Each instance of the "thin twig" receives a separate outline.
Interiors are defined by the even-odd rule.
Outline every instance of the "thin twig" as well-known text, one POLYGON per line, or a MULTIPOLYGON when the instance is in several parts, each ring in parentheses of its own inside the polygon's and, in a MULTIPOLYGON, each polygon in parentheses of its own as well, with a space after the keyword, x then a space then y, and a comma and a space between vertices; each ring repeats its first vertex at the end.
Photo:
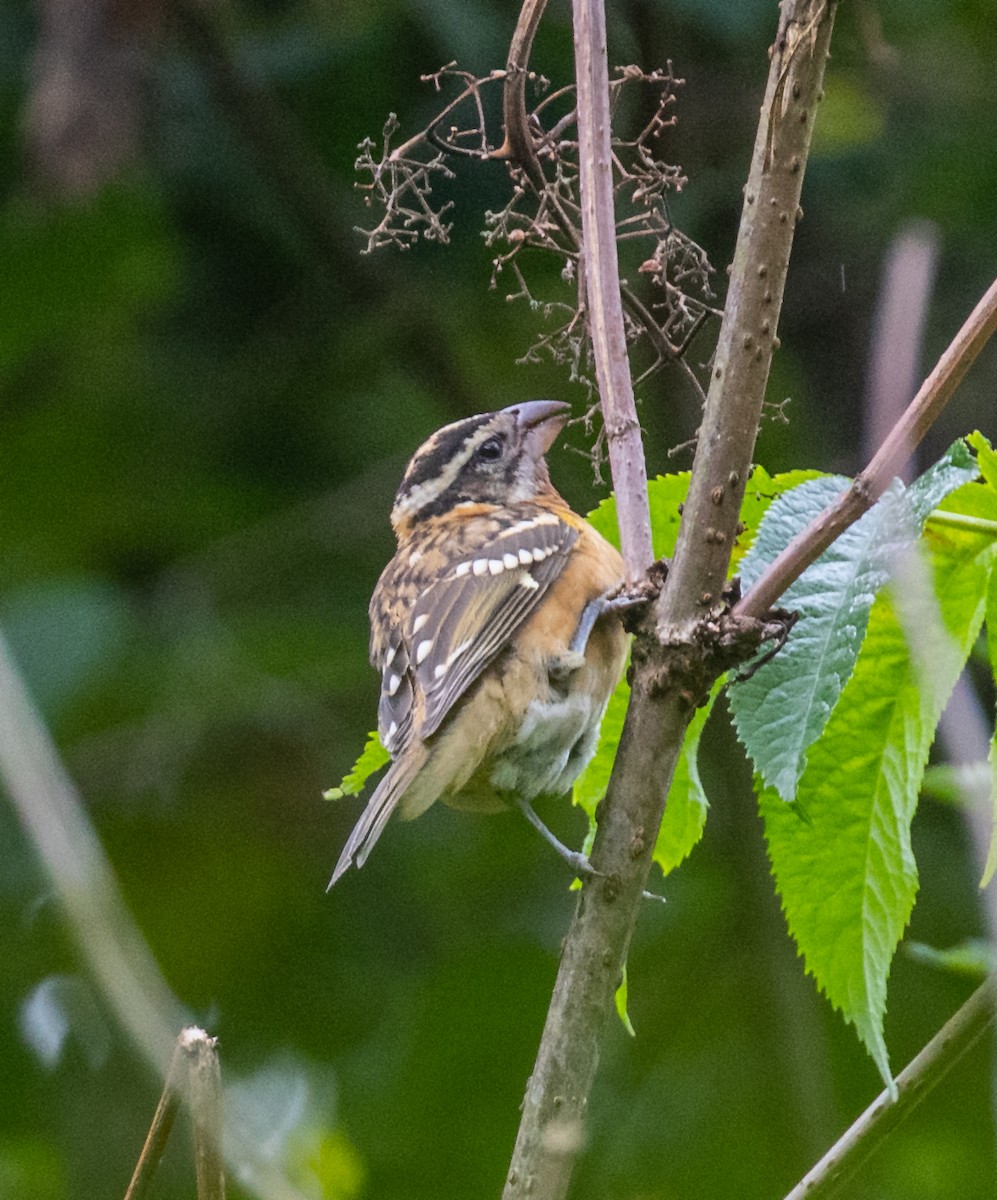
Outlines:
POLYGON ((539 193, 545 189, 546 181, 538 159, 528 124, 525 94, 529 59, 537 27, 545 9, 547 0, 524 0, 511 41, 503 93, 504 141, 492 156, 498 159, 511 159, 521 166, 539 193))
POLYGON ((891 1100, 886 1090, 876 1099, 797 1185, 786 1195, 785 1200, 825 1200, 850 1178, 893 1131, 979 1040, 995 1022, 994 983, 992 978, 978 988, 972 995, 896 1078, 897 1099, 891 1100))
POLYGON ((852 486, 791 541, 770 565, 734 611, 741 615, 758 617, 770 608, 795 579, 830 546, 837 537, 875 503, 941 413, 968 369, 997 328, 997 283, 995 279, 945 351, 902 417, 891 430, 870 463, 855 479, 852 486))
POLYGON ((123 1200, 144 1200, 169 1139, 180 1100, 184 1050, 178 1038, 166 1076, 162 1092, 125 1196, 123 1200))

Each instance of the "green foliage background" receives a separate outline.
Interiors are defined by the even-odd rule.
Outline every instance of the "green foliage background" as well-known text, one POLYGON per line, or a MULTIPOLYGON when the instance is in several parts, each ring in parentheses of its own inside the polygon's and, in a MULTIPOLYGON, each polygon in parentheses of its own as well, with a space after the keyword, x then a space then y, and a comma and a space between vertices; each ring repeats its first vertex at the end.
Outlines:
MULTIPOLYGON (((455 246, 361 259, 352 227, 367 220, 351 174, 356 144, 394 111, 414 131, 436 103, 417 77, 451 59, 480 72, 502 65, 515 6, 404 0, 326 5, 258 0, 224 9, 222 24, 236 66, 279 99, 306 151, 299 169, 328 189, 327 228, 319 231, 225 104, 183 26, 169 16, 149 36, 142 150, 122 174, 86 202, 60 201, 33 184, 21 133, 39 12, 18 0, 0 10, 0 264, 0 621, 85 798, 130 906, 174 990, 220 1040, 225 1075, 280 1116, 263 1127, 301 1185, 327 1197, 469 1200, 499 1191, 572 903, 564 873, 523 821, 440 812, 391 829, 366 867, 326 895, 323 888, 359 802, 320 800, 350 766, 376 711, 376 680, 366 664, 366 599, 392 547, 386 514, 406 455, 438 424, 538 394, 584 401, 556 367, 513 365, 533 341, 536 315, 490 290, 478 214, 502 200, 502 168, 472 165, 456 185, 455 246)), ((781 1195, 879 1089, 874 1067, 795 962, 768 873, 756 805, 721 704, 703 733, 702 778, 712 806, 704 840, 644 916, 629 962, 628 1008, 637 1036, 609 1031, 577 1200, 781 1195)), ((928 367, 994 275, 997 145, 987 124, 997 30, 984 0, 843 5, 805 195, 769 398, 792 397, 789 425, 768 421, 757 454, 768 469, 855 470, 878 269, 892 237, 911 218, 936 221, 942 246, 923 364, 928 367)), ((159 1091, 91 988, 38 862, 5 802, 0 805, 0 1194, 41 1200, 122 1195, 159 1091), (23 1034, 29 997, 68 1017, 67 1036, 47 1063, 23 1034)), ((690 177, 672 216, 711 253, 720 283, 732 247, 777 6, 684 0, 613 5, 610 60, 673 65, 686 82, 664 150, 690 177)), ((865 1169, 852 1194, 900 1200, 983 1200, 995 1186, 990 1047, 974 1054, 865 1169)), ((913 828, 922 886, 910 937, 940 948, 983 933, 965 821, 953 806, 925 802, 913 828)), ((885 1028, 894 1064, 906 1062, 969 992, 972 983, 900 953, 885 1028)), ((695 428, 696 400, 676 371, 642 389, 651 473, 689 465, 666 454, 695 428)), ((976 367, 923 454, 925 463, 975 424, 992 436, 997 365, 992 351, 976 367)), ((533 62, 556 82, 570 75, 570 31, 563 3, 545 17, 533 62)), ((559 450, 553 473, 579 509, 601 498, 583 459, 559 450)), ((173 1146, 157 1196, 191 1195, 190 1165, 173 1146)), ((580 812, 548 812, 553 827, 576 843, 586 831, 580 812)), ((708 356, 712 330, 692 350, 708 356)))

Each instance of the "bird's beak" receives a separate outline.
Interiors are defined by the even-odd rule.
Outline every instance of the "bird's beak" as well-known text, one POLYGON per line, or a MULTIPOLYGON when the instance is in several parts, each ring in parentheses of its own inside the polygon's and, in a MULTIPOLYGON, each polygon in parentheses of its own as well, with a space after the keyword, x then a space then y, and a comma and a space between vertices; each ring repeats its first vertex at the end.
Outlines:
POLYGON ((569 404, 560 401, 546 400, 534 400, 511 406, 504 411, 512 414, 515 418, 517 426, 523 433, 524 442, 535 459, 541 458, 549 449, 570 415, 571 409, 569 404))

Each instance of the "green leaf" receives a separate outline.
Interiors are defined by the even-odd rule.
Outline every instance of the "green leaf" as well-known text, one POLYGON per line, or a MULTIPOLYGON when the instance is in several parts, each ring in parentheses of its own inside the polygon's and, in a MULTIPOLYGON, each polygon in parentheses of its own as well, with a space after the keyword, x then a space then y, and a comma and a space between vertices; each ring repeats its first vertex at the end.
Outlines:
POLYGON ((594 824, 596 808, 606 792, 622 730, 630 695, 630 690, 624 673, 611 696, 602 721, 596 752, 573 786, 573 802, 587 813, 594 824))
MULTIPOLYGON (((989 756, 992 815, 991 835, 988 854, 980 885, 981 889, 991 882, 997 869, 997 728, 991 741, 989 756)), ((997 684, 997 571, 992 571, 989 582, 986 606, 987 645, 993 677, 997 684)))
POLYGON ((364 749, 351 770, 343 779, 338 787, 331 788, 322 793, 326 800, 337 800, 349 795, 359 794, 369 777, 390 761, 390 755, 381 745, 377 732, 373 731, 369 735, 364 749))
MULTIPOLYGON (((680 507, 685 500, 688 491, 690 472, 656 477, 648 482, 648 493, 652 530, 653 550, 656 558, 670 557, 674 551, 680 520, 680 507)), ((609 495, 588 516, 589 522, 614 545, 619 547, 619 541, 615 497, 609 495)))
POLYGON ((889 1087, 893 1087, 883 1032, 887 979, 892 958, 911 911, 918 885, 910 838, 910 825, 927 756, 939 717, 981 626, 985 585, 994 555, 986 541, 965 532, 945 530, 943 539, 925 535, 925 554, 906 556, 900 583, 880 594, 869 616, 867 635, 853 673, 821 737, 812 745, 798 791, 798 806, 785 805, 774 788, 764 789, 760 798, 770 857, 789 928, 819 987, 856 1029, 889 1087))
POLYGON ((666 875, 679 866, 690 853, 703 836, 709 804, 699 776, 698 753, 700 737, 724 681, 718 680, 711 692, 708 703, 697 711, 687 729, 681 754, 676 765, 654 851, 653 859, 666 875))
POLYGON ((980 431, 975 431, 965 439, 975 451, 980 472, 987 484, 992 488, 997 489, 997 453, 993 450, 989 441, 980 431))
MULTIPOLYGON (((899 552, 913 545, 928 514, 946 495, 976 476, 976 464, 960 440, 908 490, 896 479, 872 509, 850 527, 787 591, 781 603, 800 615, 785 648, 748 678, 731 684, 730 705, 738 735, 765 782, 790 803, 795 797, 797 784, 806 765, 808 748, 820 736, 855 665, 876 591, 886 582, 899 552)), ((755 543, 742 564, 742 579, 748 588, 791 539, 851 485, 847 478, 831 476, 808 482, 782 495, 766 513, 755 543)))
POLYGON ((621 982, 615 993, 615 1003, 618 1016, 626 1032, 632 1037, 636 1036, 628 1011, 628 987, 627 966, 624 962, 621 982))
MULTIPOLYGON (((704 830, 708 803, 698 772, 697 757, 700 737, 720 688, 719 682, 714 688, 707 704, 696 713, 687 730, 681 754, 676 766, 661 826, 657 836, 653 858, 665 874, 675 869, 689 854, 700 839, 704 830)), ((629 701, 630 689, 624 676, 610 700, 602 725, 596 753, 574 786, 573 799, 589 816, 593 832, 596 808, 606 792, 629 701)))
POLYGON ((755 542, 760 525, 772 503, 780 496, 810 481, 827 477, 825 473, 809 469, 792 471, 770 476, 764 468, 756 465, 753 469, 746 486, 740 517, 745 530, 736 541, 731 561, 731 572, 737 570, 755 542))
MULTIPOLYGON (((985 482, 967 484, 947 498, 940 512, 935 513, 927 528, 927 534, 934 544, 944 547, 955 545, 975 545, 981 552, 989 546, 991 562, 994 554, 992 527, 997 524, 997 455, 991 450, 989 442, 979 433, 974 433, 966 439, 977 452, 979 466, 985 482), (972 523, 965 526, 959 525, 959 518, 972 523)), ((994 732, 989 753, 990 778, 989 787, 993 812, 990 846, 980 886, 986 887, 997 871, 997 731, 994 732)), ((992 672, 997 682, 997 572, 991 572, 987 588, 986 607, 987 647, 992 672)))
MULTIPOLYGON (((744 530, 733 547, 730 570, 735 570, 753 540, 760 523, 770 504, 780 495, 806 481, 821 477, 823 473, 811 470, 799 470, 771 476, 761 466, 755 466, 747 483, 740 516, 744 530)), ((681 516, 680 510, 687 496, 690 478, 689 471, 666 476, 659 476, 649 481, 648 492, 654 554, 658 559, 670 557, 674 552, 681 516)), ((614 545, 619 546, 615 499, 612 495, 601 502, 588 516, 590 523, 614 545)))

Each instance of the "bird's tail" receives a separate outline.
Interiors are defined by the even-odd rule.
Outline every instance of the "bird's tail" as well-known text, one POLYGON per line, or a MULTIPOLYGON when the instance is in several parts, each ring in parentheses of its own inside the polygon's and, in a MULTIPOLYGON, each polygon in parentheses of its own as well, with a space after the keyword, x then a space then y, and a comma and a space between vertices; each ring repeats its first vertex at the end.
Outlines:
POLYGON ((331 889, 342 875, 355 863, 358 868, 362 867, 370 852, 382 833, 392 813, 425 762, 427 755, 424 747, 418 743, 408 747, 392 764, 376 788, 345 844, 327 889, 331 889))

